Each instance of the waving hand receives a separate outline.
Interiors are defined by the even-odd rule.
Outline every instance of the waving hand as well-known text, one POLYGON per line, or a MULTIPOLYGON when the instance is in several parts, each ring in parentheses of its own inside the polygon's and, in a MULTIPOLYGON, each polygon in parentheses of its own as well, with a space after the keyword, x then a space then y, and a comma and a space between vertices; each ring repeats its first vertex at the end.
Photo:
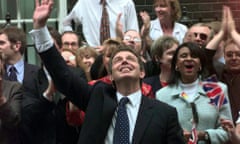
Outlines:
POLYGON ((34 29, 38 29, 44 26, 45 26, 46 22, 50 15, 53 7, 53 0, 40 0, 40 3, 39 0, 35 0, 35 8, 33 16, 34 24, 34 26, 33 24, 34 29))

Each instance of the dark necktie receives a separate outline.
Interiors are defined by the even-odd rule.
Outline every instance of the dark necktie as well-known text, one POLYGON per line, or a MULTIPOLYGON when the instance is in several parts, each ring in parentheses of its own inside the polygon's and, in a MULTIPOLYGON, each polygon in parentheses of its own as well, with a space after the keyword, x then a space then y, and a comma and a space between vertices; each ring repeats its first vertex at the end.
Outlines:
POLYGON ((13 66, 12 65, 9 69, 9 73, 10 73, 8 77, 8 80, 13 81, 17 81, 17 76, 16 72, 17 72, 16 68, 13 66))
POLYGON ((103 44, 104 40, 108 39, 109 37, 110 39, 110 33, 109 20, 108 11, 107 13, 106 5, 106 3, 107 5, 106 0, 101 0, 102 8, 102 15, 101 19, 100 32, 100 43, 103 44))
POLYGON ((113 144, 128 144, 130 143, 129 138, 129 121, 126 109, 126 105, 129 101, 130 100, 126 97, 125 97, 121 99, 119 103, 117 113, 116 122, 114 130, 113 144))

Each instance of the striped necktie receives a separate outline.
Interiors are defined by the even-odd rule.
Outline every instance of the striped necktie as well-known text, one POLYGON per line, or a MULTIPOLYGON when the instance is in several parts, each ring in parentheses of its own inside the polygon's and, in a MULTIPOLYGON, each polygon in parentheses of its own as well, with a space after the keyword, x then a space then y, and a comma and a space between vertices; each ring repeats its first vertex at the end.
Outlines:
POLYGON ((102 8, 102 15, 101 19, 100 32, 100 43, 103 44, 103 43, 106 39, 110 38, 110 33, 109 18, 108 13, 106 7, 107 3, 106 0, 101 0, 102 8))

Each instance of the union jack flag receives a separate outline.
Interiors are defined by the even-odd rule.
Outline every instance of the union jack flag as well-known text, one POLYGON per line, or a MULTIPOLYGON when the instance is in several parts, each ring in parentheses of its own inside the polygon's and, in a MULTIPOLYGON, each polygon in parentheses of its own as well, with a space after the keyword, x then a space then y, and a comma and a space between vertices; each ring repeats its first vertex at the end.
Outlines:
POLYGON ((196 127, 196 123, 194 122, 193 121, 192 129, 191 134, 192 132, 191 137, 190 139, 189 137, 188 144, 197 144, 198 139, 198 135, 196 127))
POLYGON ((227 103, 227 100, 222 89, 219 85, 218 83, 212 82, 203 82, 203 88, 206 93, 206 94, 210 99, 210 104, 214 105, 219 109, 220 109, 222 105, 227 103))

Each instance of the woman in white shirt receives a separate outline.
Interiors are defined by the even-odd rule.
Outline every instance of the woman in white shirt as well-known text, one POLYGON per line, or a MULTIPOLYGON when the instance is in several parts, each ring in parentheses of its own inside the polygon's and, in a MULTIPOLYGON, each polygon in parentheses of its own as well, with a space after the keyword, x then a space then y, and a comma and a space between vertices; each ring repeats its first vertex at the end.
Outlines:
POLYGON ((154 0, 154 4, 153 5, 157 18, 154 20, 150 21, 150 17, 148 13, 145 11, 140 13, 141 19, 142 17, 143 24, 141 32, 142 36, 146 42, 147 46, 151 46, 152 41, 156 40, 158 38, 163 35, 169 35, 174 37, 178 40, 180 44, 183 42, 183 39, 187 30, 187 26, 184 25, 177 22, 181 17, 181 10, 180 5, 178 0, 154 0))

